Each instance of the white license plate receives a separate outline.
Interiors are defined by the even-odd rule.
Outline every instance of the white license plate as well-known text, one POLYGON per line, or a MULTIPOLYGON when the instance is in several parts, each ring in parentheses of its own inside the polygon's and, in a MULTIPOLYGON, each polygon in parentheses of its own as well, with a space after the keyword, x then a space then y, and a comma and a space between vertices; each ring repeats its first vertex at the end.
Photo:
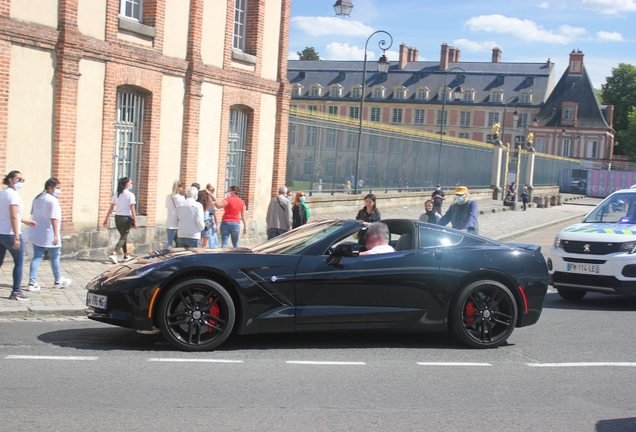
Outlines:
POLYGON ((87 293, 86 305, 90 307, 95 307, 101 309, 106 309, 107 303, 107 296, 95 294, 93 293, 87 293))
POLYGON ((570 272, 579 273, 600 274, 600 265, 589 264, 567 263, 567 271, 570 272))

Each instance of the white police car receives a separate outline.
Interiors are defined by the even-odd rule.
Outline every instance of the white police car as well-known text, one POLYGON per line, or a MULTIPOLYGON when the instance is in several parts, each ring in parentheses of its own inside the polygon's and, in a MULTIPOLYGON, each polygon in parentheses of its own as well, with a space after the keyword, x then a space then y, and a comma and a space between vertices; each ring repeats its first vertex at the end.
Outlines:
POLYGON ((569 300, 580 300, 588 291, 595 292, 629 295, 636 295, 636 189, 628 189, 615 192, 604 200, 579 223, 569 227, 558 233, 551 251, 551 257, 547 261, 550 277, 550 282, 562 297, 569 300))

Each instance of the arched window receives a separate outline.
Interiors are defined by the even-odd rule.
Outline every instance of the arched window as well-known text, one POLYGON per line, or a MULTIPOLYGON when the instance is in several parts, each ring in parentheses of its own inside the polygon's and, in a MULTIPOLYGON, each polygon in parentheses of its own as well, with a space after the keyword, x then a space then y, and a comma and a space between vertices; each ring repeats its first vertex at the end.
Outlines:
POLYGON ((231 186, 236 186, 241 187, 243 182, 248 123, 248 114, 238 107, 230 107, 230 120, 229 129, 226 171, 226 190, 231 186))
POLYGON ((376 99, 383 99, 384 95, 384 87, 380 86, 378 86, 374 88, 373 93, 373 98, 376 99))
POLYGON ((351 95, 354 98, 360 98, 361 96, 361 88, 358 86, 356 86, 352 88, 351 95))
POLYGON ((334 85, 336 86, 332 86, 330 92, 330 96, 335 98, 341 96, 341 90, 342 88, 338 85, 334 85))
POLYGON ((490 95, 490 102, 497 103, 501 103, 503 100, 503 91, 499 90, 493 90, 490 95))
POLYGON ((462 100, 465 102, 473 102, 474 100, 474 90, 470 89, 465 89, 463 93, 463 95, 462 100))
POLYGON ((417 92, 417 100, 427 100, 428 98, 428 92, 429 92, 427 88, 419 88, 417 92))
POLYGON ((321 91, 322 87, 319 85, 312 85, 310 89, 310 96, 313 97, 317 97, 321 96, 321 91))
POLYGON ((452 99, 452 92, 450 88, 446 88, 445 91, 446 91, 446 95, 444 96, 444 88, 440 88, 439 92, 438 93, 438 99, 443 102, 445 96, 445 99, 447 101, 453 100, 452 99))
POLYGON ((302 90, 302 86, 300 85, 294 85, 292 89, 292 97, 297 97, 301 95, 302 90))
POLYGON ((531 92, 527 91, 523 91, 522 93, 521 91, 519 98, 519 102, 523 104, 530 104, 531 102, 532 96, 531 92))
POLYGON ((404 88, 397 88, 394 93, 395 97, 395 99, 405 99, 405 93, 406 93, 404 88))
POLYGON ((140 182, 142 158, 142 149, 143 143, 142 139, 144 110, 144 94, 129 87, 122 86, 117 89, 115 131, 115 149, 113 173, 113 190, 115 190, 117 179, 124 177, 128 177, 133 180, 134 192, 139 203, 140 182))

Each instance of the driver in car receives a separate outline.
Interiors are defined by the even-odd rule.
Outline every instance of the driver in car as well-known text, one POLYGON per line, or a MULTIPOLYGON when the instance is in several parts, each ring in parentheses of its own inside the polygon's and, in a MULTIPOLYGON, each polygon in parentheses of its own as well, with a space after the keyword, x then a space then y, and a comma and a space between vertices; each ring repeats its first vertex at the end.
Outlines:
POLYGON ((366 255, 388 253, 395 252, 395 249, 389 244, 390 240, 390 234, 387 224, 380 222, 374 222, 369 225, 365 238, 365 246, 367 250, 358 255, 366 255))

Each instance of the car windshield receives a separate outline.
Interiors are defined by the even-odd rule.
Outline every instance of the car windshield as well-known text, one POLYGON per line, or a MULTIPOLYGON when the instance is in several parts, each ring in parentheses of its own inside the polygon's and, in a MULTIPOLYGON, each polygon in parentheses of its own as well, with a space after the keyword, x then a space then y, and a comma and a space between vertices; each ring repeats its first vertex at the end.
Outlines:
POLYGON ((254 247, 250 249, 255 253, 285 254, 289 255, 298 253, 304 249, 320 241, 341 228, 344 223, 343 221, 332 221, 325 221, 308 224, 289 232, 283 234, 254 247))
POLYGON ((600 204, 584 219, 584 223, 621 223, 632 224, 636 223, 636 194, 632 193, 617 193, 612 195, 600 204))

